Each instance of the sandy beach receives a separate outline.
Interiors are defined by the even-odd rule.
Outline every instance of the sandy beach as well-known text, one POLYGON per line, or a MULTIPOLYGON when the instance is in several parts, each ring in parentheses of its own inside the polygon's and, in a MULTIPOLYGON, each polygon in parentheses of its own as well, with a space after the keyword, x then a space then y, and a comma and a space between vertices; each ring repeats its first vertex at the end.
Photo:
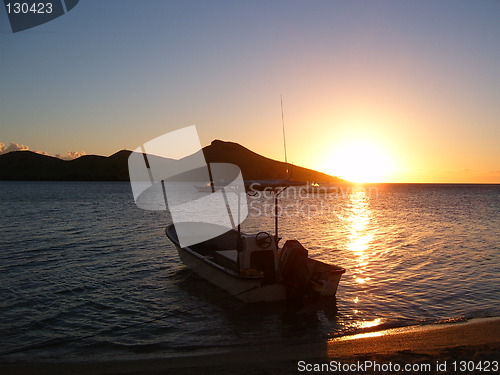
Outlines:
POLYGON ((0 363, 0 373, 5 374, 198 374, 272 374, 325 373, 411 373, 442 374, 467 373, 494 373, 500 356, 500 318, 472 319, 468 322, 399 328, 331 339, 327 342, 297 345, 284 347, 253 347, 244 352, 240 351, 187 357, 123 361, 67 363, 0 363), (484 370, 478 372, 478 365, 484 370))

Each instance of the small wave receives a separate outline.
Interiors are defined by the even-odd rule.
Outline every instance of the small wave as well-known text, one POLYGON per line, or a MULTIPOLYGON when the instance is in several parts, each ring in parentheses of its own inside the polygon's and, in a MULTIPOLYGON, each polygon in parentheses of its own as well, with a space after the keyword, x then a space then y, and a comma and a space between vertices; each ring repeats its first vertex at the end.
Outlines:
POLYGON ((168 346, 167 344, 159 342, 153 343, 142 343, 144 344, 136 343, 127 343, 106 340, 87 344, 82 346, 82 349, 92 351, 90 352, 99 351, 120 351, 134 353, 148 353, 157 352, 165 350, 174 349, 174 348, 168 346))
POLYGON ((88 290, 90 288, 86 286, 77 286, 75 287, 67 288, 53 292, 54 294, 67 295, 71 295, 80 294, 88 290))

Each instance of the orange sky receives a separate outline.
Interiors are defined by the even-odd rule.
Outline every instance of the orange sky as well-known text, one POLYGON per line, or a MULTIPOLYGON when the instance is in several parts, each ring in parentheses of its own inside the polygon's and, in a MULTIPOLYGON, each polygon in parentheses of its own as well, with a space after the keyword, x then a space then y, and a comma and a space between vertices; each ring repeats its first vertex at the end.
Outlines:
POLYGON ((367 182, 439 182, 500 183, 500 42, 500 2, 421 1, 417 2, 310 1, 268 2, 199 2, 195 7, 189 2, 155 2, 138 12, 135 2, 108 0, 105 5, 100 2, 83 2, 66 15, 29 31, 11 34, 4 11, 0 12, 0 94, 0 143, 19 143, 50 154, 71 155, 78 153, 109 155, 123 148, 131 149, 182 126, 197 125, 203 146, 217 138, 237 142, 263 155, 280 160, 284 158, 282 145, 280 95, 283 95, 289 162, 349 179, 367 182))

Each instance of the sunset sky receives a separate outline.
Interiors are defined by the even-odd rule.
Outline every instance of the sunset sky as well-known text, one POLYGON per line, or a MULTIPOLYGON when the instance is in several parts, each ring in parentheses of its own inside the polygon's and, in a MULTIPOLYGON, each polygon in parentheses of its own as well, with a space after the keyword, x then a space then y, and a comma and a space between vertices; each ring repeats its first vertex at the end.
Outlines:
POLYGON ((289 162, 356 181, 375 182, 463 182, 500 183, 500 1, 184 1, 82 0, 71 12, 49 23, 13 35, 3 7, 0 11, 0 142, 7 146, 12 142, 54 155, 77 151, 107 156, 121 149, 132 149, 163 134, 195 123, 204 146, 215 138, 237 142, 264 156, 284 160, 281 121, 280 94, 283 98, 289 162))

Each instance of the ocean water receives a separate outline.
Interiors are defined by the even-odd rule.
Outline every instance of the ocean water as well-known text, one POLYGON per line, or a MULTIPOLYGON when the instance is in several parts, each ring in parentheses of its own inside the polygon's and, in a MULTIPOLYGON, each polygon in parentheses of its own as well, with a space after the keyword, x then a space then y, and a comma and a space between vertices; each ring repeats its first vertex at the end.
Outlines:
MULTIPOLYGON (((173 246, 164 235, 164 228, 170 220, 167 212, 141 210, 135 206, 129 183, 77 182, 0 182, 0 361, 45 361, 177 356, 220 351, 259 344, 284 345, 325 341, 338 335, 415 324, 432 324, 470 318, 500 315, 500 185, 383 185, 341 189, 329 195, 284 196, 281 200, 280 235, 285 239, 299 239, 311 256, 346 268, 336 297, 299 307, 290 307, 283 303, 245 305, 193 274, 182 265, 173 246)), ((249 198, 250 214, 243 224, 244 231, 273 231, 270 201, 264 197, 249 198)))

